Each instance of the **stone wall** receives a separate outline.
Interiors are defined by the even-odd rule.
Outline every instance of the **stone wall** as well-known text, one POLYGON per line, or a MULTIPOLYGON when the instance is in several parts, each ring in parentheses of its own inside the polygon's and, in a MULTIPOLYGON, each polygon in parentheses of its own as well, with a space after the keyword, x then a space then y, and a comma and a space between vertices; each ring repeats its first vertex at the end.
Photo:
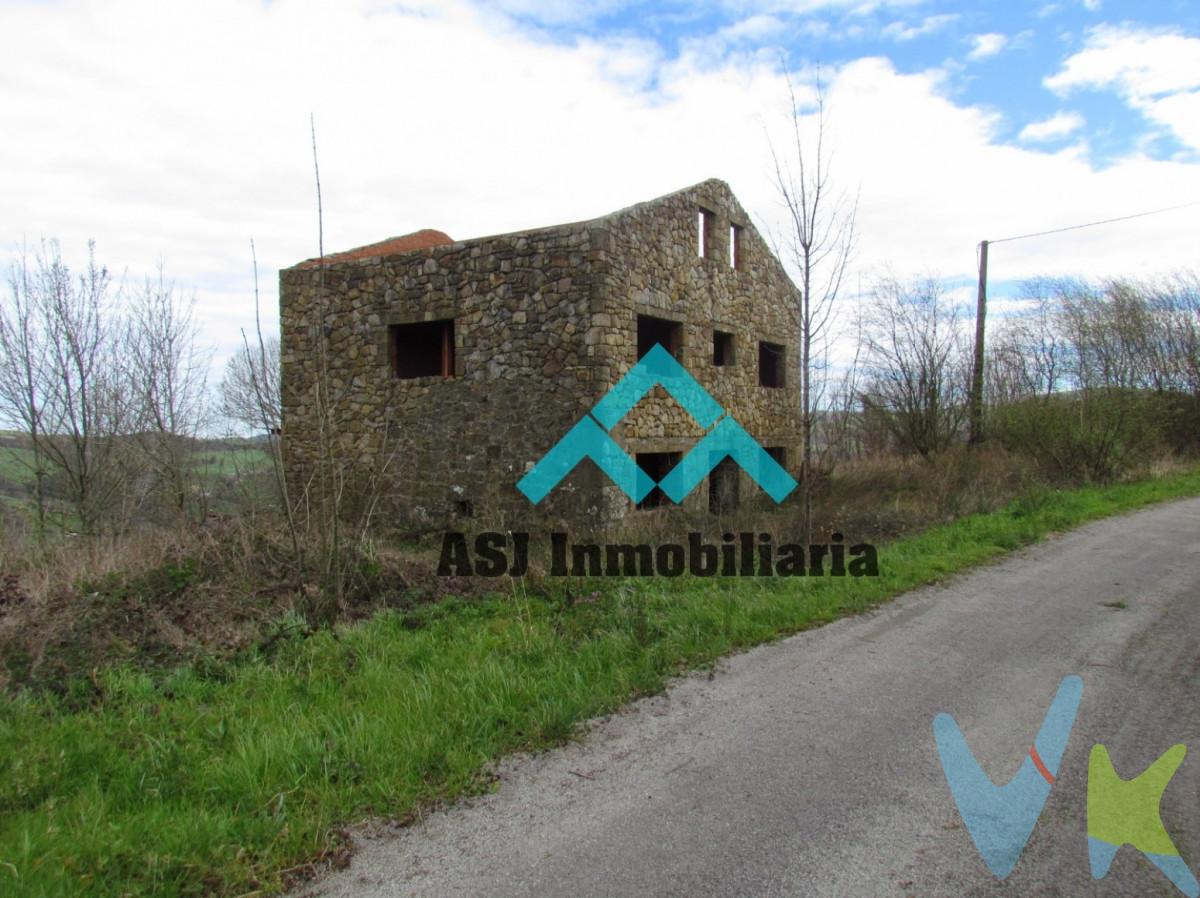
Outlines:
MULTIPOLYGON (((488 238, 388 256, 338 263, 322 269, 299 266, 280 272, 284 434, 293 497, 311 487, 320 445, 316 393, 321 350, 314 336, 318 292, 324 297, 332 433, 350 467, 346 480, 353 493, 380 492, 380 514, 404 526, 437 527, 487 509, 489 520, 518 518, 530 505, 514 486, 527 464, 539 457, 593 405, 596 350, 586 323, 599 303, 597 268, 605 266, 604 234, 584 224, 488 238), (455 369, 452 377, 395 378, 389 356, 389 325, 454 319, 455 369)), ((569 518, 587 514, 598 474, 582 469, 543 503, 551 514, 569 518)))
MULTIPOLYGON (((601 319, 608 335, 605 363, 597 372, 602 379, 613 383, 637 361, 637 316, 646 315, 679 323, 682 340, 677 359, 761 445, 786 449, 786 467, 796 475, 800 440, 798 372, 798 292, 725 183, 714 179, 656 201, 613 214, 608 221, 613 263, 608 270, 605 292, 609 299, 601 319), (759 340, 785 346, 783 389, 759 386, 759 340), (716 367, 713 356, 714 330, 733 335, 733 363, 716 367), (699 210, 710 212, 710 238, 705 257, 699 256, 699 210), (730 225, 741 227, 738 268, 730 266, 730 225)), ((643 400, 627 417, 615 436, 630 453, 687 451, 704 433, 661 387, 643 400)), ((707 484, 690 495, 686 503, 697 509, 707 507, 707 484)), ((743 476, 740 495, 751 496, 758 489, 743 476)))
MULTIPOLYGON (((577 529, 597 528, 630 510, 632 504, 589 463, 584 463, 535 509, 515 488, 516 481, 636 362, 638 314, 649 314, 681 323, 683 364, 762 445, 788 446, 789 469, 798 440, 795 358, 794 289, 723 181, 711 182, 589 222, 359 258, 353 253, 322 267, 307 263, 280 272, 284 445, 293 500, 316 501, 322 427, 328 432, 352 507, 362 497, 378 496, 378 516, 403 527, 438 528, 474 519, 492 526, 570 524, 577 529), (455 367, 451 375, 397 379, 390 356, 390 326, 453 319, 455 367), (787 383, 782 390, 758 386, 758 339, 787 345, 787 383), (713 327, 735 334, 735 363, 722 368, 712 365, 713 327), (697 210, 701 205, 713 212, 713 239, 708 259, 697 254, 697 210), (729 222, 742 225, 743 259, 738 271, 728 265, 729 222), (328 413, 318 415, 318 370, 328 370, 328 413)), ((701 433, 674 401, 656 389, 613 432, 630 452, 686 451, 701 433)), ((688 498, 697 508, 708 499, 704 488, 688 498)))

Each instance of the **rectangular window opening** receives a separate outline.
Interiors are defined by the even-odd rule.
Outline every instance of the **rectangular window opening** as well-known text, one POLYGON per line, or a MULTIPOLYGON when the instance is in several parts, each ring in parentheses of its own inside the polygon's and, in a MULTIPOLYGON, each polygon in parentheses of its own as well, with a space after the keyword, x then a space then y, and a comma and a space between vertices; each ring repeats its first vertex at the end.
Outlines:
POLYGON ((786 470, 787 468, 787 456, 785 447, 775 446, 770 447, 764 447, 764 450, 775 462, 786 470))
POLYGON ((682 326, 676 322, 640 314, 637 318, 637 357, 640 361, 657 343, 676 359, 680 358, 682 326))
POLYGON ((713 468, 709 475, 709 511, 714 514, 725 514, 736 510, 740 502, 740 469, 731 457, 727 456, 713 468))
POLYGON ((454 346, 454 321, 450 319, 436 321, 391 325, 389 329, 389 345, 391 366, 394 376, 400 379, 408 379, 433 376, 453 377, 455 369, 454 346))
POLYGON ((698 213, 698 254, 700 258, 711 258, 713 254, 713 240, 716 222, 714 212, 700 207, 698 213))
POLYGON ((785 386, 784 364, 785 350, 782 345, 759 341, 759 382, 762 387, 781 388, 785 386))
MULTIPOLYGON (((674 466, 679 463, 682 454, 678 452, 665 452, 663 453, 636 453, 635 458, 637 465, 651 477, 656 483, 661 481, 674 466)), ((656 486, 635 506, 640 510, 657 508, 671 504, 671 500, 656 486)))
POLYGON ((722 367, 734 364, 734 338, 732 334, 714 330, 713 341, 713 362, 714 366, 722 367))
POLYGON ((729 264, 732 269, 739 270, 743 267, 743 250, 742 241, 743 227, 738 225, 730 225, 730 255, 729 264))

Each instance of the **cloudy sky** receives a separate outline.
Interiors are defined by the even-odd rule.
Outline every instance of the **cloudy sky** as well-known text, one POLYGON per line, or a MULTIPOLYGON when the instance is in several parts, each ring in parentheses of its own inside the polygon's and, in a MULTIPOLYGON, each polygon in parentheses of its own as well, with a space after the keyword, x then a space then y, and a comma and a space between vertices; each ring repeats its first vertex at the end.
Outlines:
MULTIPOLYGON (((591 217, 716 176, 727 180, 762 226, 779 222, 767 141, 786 121, 785 67, 804 99, 818 66, 826 87, 836 178, 859 202, 859 245, 852 288, 885 265, 900 273, 934 273, 969 289, 977 242, 1200 201, 1200 12, 1192 0, 995 2, 974 6, 929 0, 670 0, 644 4, 615 0, 441 0, 278 2, 109 0, 1 2, 0 238, 7 253, 45 237, 58 237, 68 260, 79 261, 94 238, 100 260, 138 281, 161 259, 170 278, 196 295, 198 313, 221 362, 253 319, 250 240, 256 243, 265 306, 275 309, 277 270, 317 254, 317 221, 308 116, 315 118, 324 201, 326 250, 335 251, 430 226, 463 238, 591 217)), ((994 247, 990 268, 997 293, 1034 274, 1142 274, 1197 264, 1200 204, 1163 214, 994 247)))

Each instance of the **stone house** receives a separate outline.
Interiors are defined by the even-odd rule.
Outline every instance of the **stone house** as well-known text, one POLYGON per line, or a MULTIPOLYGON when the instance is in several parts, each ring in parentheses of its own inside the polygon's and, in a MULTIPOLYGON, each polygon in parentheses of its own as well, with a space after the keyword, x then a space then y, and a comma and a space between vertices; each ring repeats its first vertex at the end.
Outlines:
MULTIPOLYGON (((598 529, 639 509, 671 505, 658 489, 636 505, 586 459, 535 507, 514 484, 655 344, 662 344, 777 461, 795 476, 800 440, 795 287, 724 181, 709 181, 588 221, 460 241, 429 230, 296 265, 280 272, 283 442, 293 500, 313 491, 324 431, 347 495, 375 497, 377 515, 405 527, 440 528, 469 517, 486 526, 559 522, 598 529)), ((660 386, 645 396, 610 435, 657 482, 704 432, 660 386)), ((681 503, 691 511, 725 511, 753 499, 758 487, 728 459, 681 503)))

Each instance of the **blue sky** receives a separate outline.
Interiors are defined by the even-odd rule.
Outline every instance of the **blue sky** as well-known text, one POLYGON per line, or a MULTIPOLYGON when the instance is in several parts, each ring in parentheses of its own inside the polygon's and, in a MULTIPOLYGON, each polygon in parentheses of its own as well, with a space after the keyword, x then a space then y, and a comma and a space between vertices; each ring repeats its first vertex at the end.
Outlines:
MULTIPOLYGON (((0 239, 8 249, 56 236, 69 259, 80 260, 94 237, 100 258, 135 282, 162 260, 168 276, 196 294, 198 312, 220 363, 253 319, 249 241, 255 239, 265 308, 274 307, 276 270, 317 254, 309 116, 315 117, 321 160, 327 250, 343 249, 430 226, 462 238, 591 217, 716 176, 726 179, 765 232, 782 225, 767 141, 783 141, 787 123, 786 69, 803 104, 811 101, 818 64, 825 89, 837 184, 858 201, 859 247, 850 283, 856 291, 881 272, 942 277, 970 296, 977 242, 1200 200, 1200 14, 1195 3, 1092 0, 965 5, 931 0, 724 0, 712 3, 539 0, 207 0, 67 0, 0 2, 0 32, 11 37, 0 60, 0 239)), ((998 296, 1036 274, 1139 275, 1196 265, 1200 206, 1135 221, 997 246, 990 260, 998 296)), ((815 122, 800 120, 807 140, 815 122)))
MULTIPOLYGON (((1059 0, 1055 2, 994 2, 972 6, 949 2, 875 3, 727 3, 704 7, 693 4, 608 2, 565 4, 512 0, 488 4, 555 42, 568 46, 583 37, 601 36, 651 42, 667 56, 684 54, 724 32, 729 51, 773 51, 792 68, 836 67, 864 56, 887 57, 901 74, 939 69, 947 73, 946 92, 961 103, 993 109, 1002 116, 995 137, 1016 143, 1034 141, 1038 124, 1068 114, 1076 124, 1072 131, 1049 129, 1036 142, 1049 149, 1066 145, 1086 126, 1091 160, 1103 166, 1140 150, 1152 158, 1198 160, 1200 153, 1169 129, 1150 119, 1110 85, 1082 86, 1065 94, 1049 89, 1045 82, 1057 72, 1064 59, 1085 49, 1096 30, 1115 27, 1131 32, 1200 34, 1200 7, 1188 0, 1153 2, 1059 0)), ((1200 71, 1200 56, 1192 64, 1200 71)))

